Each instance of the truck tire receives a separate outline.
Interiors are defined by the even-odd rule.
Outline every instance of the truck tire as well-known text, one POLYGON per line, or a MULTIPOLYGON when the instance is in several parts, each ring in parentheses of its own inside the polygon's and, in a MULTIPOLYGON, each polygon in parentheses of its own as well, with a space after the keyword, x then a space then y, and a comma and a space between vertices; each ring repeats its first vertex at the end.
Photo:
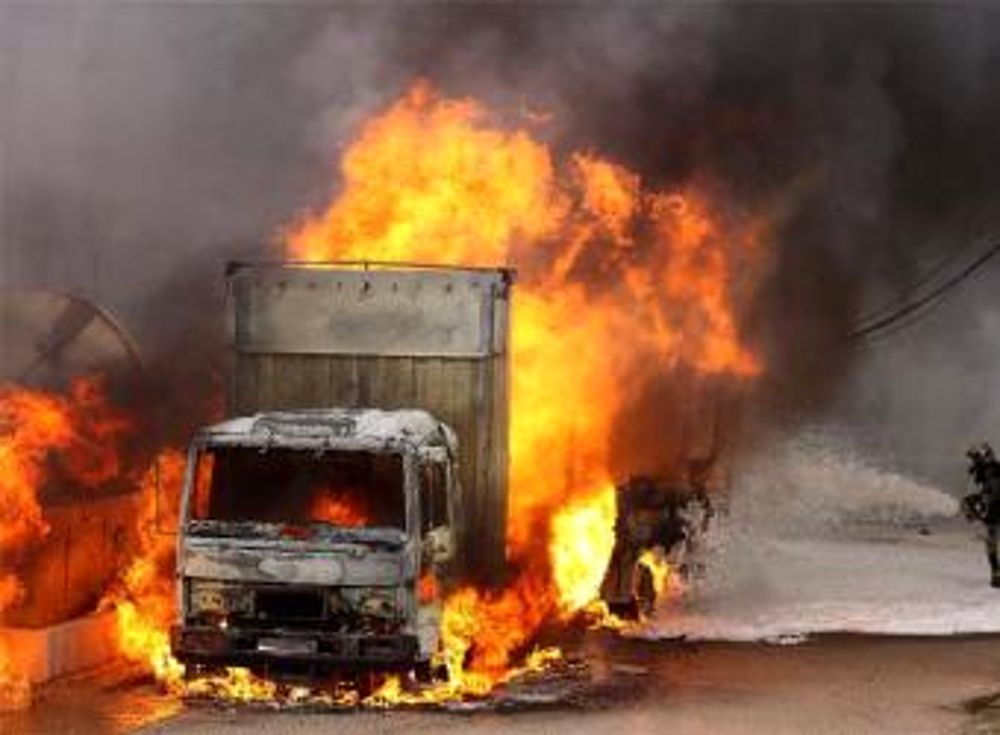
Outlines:
POLYGON ((417 662, 413 669, 413 675, 415 680, 420 684, 430 684, 442 682, 447 682, 449 678, 447 667, 429 660, 417 662))

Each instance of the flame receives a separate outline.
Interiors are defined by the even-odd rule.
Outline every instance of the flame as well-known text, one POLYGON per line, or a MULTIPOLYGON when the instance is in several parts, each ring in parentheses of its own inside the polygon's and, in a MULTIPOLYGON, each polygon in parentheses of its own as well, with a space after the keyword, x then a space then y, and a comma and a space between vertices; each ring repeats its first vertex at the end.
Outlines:
POLYGON ((615 507, 608 450, 615 415, 625 405, 637 375, 683 366, 699 374, 749 379, 761 372, 760 363, 739 337, 736 317, 737 295, 751 293, 760 269, 756 268, 760 223, 725 216, 698 187, 657 191, 625 167, 591 152, 572 153, 561 161, 526 129, 504 129, 477 101, 443 98, 426 82, 418 82, 394 104, 364 125, 342 157, 339 189, 323 212, 303 214, 282 234, 291 257, 305 261, 364 260, 475 266, 516 265, 520 274, 513 304, 509 558, 520 573, 501 591, 461 588, 446 600, 442 633, 451 677, 469 692, 485 692, 508 673, 512 657, 546 620, 579 611, 594 601, 612 548, 615 507))
POLYGON ((574 500, 556 512, 552 524, 552 535, 549 552, 552 563, 553 578, 559 593, 559 605, 564 611, 573 612, 582 609, 597 598, 604 575, 607 561, 610 557, 615 542, 614 527, 616 512, 616 497, 614 487, 609 484, 593 497, 574 500))
POLYGON ((365 525, 368 521, 367 515, 349 495, 342 493, 337 493, 327 488, 314 495, 309 513, 312 521, 323 522, 338 526, 357 527, 365 525))
POLYGON ((11 568, 50 532, 37 496, 52 479, 63 479, 77 486, 93 488, 114 477, 120 469, 114 439, 129 427, 127 420, 108 405, 104 396, 102 380, 96 376, 73 380, 66 395, 11 385, 0 385, 0 532, 0 612, 18 600, 22 592, 11 568), (52 460, 56 457, 61 460, 62 477, 54 476, 52 460))
POLYGON ((470 254, 477 253, 477 263, 505 263, 508 243, 518 240, 534 241, 556 232, 559 217, 553 210, 558 192, 552 187, 552 162, 547 150, 522 133, 509 134, 477 125, 485 113, 471 100, 441 100, 427 84, 419 83, 389 112, 370 121, 344 156, 342 164, 343 194, 320 216, 303 218, 289 234, 291 253, 309 260, 336 258, 442 263, 468 262, 470 254), (498 211, 508 214, 502 217, 491 216, 498 211))
POLYGON ((483 696, 498 684, 528 671, 539 670, 556 658, 552 651, 541 657, 527 657, 521 666, 512 668, 512 655, 527 645, 544 621, 554 615, 565 617, 586 608, 597 596, 614 543, 615 489, 609 484, 591 496, 575 499, 556 510, 551 520, 547 565, 520 574, 512 584, 497 592, 483 592, 468 586, 450 595, 446 601, 441 631, 451 691, 483 696))
MULTIPOLYGON (((176 617, 175 575, 176 537, 163 529, 176 529, 178 524, 179 503, 183 486, 186 457, 180 450, 169 448, 161 451, 141 480, 139 490, 143 503, 137 522, 138 539, 133 558, 121 574, 118 582, 105 596, 100 606, 115 611, 116 635, 119 652, 125 658, 148 669, 170 692, 178 696, 220 699, 243 703, 276 701, 280 693, 288 702, 305 697, 303 688, 280 689, 277 683, 261 677, 242 667, 228 667, 224 673, 187 677, 185 667, 171 654, 169 630, 176 617)), ((310 691, 308 697, 334 703, 324 693, 310 691)), ((199 483, 207 480, 206 464, 199 465, 199 483)))
POLYGON ((16 663, 15 654, 4 641, 0 639, 0 713, 17 710, 24 709, 30 706, 32 699, 32 694, 30 682, 20 671, 16 663))
POLYGON ((504 683, 523 677, 528 674, 547 670, 555 664, 564 660, 563 652, 555 647, 533 648, 525 657, 521 665, 507 669, 497 681, 481 675, 456 679, 454 678, 431 685, 418 688, 406 688, 402 679, 397 675, 388 675, 375 691, 361 702, 364 706, 374 708, 385 708, 403 705, 431 704, 456 699, 466 695, 485 695, 498 683, 504 683))
MULTIPOLYGON (((240 667, 228 668, 221 674, 187 678, 185 668, 171 653, 169 631, 176 617, 175 561, 176 537, 166 529, 172 530, 178 527, 179 503, 183 486, 186 458, 180 450, 169 448, 160 452, 140 481, 139 490, 143 505, 137 520, 137 542, 132 559, 121 574, 118 582, 105 596, 99 607, 115 610, 117 648, 124 658, 145 667, 172 693, 178 696, 208 697, 246 703, 270 701, 276 698, 277 685, 240 667)), ((204 475, 204 465, 198 469, 204 475)))
POLYGON ((205 677, 188 682, 185 692, 188 696, 199 696, 245 703, 275 700, 278 690, 277 683, 255 675, 244 667, 231 667, 226 669, 226 675, 205 677))
POLYGON ((170 651, 169 628, 175 617, 175 595, 173 570, 175 562, 175 536, 160 529, 177 529, 179 502, 185 468, 185 455, 178 450, 168 449, 161 452, 141 480, 140 491, 143 505, 137 521, 137 543, 132 560, 121 574, 119 582, 106 595, 100 606, 115 611, 118 649, 125 658, 148 666, 158 679, 174 690, 180 688, 184 672, 183 666, 173 658, 170 651))
MULTIPOLYGON (((39 497, 40 491, 51 486, 94 489, 116 477, 121 471, 117 441, 131 425, 126 417, 111 406, 106 397, 103 380, 97 375, 74 379, 65 393, 34 389, 12 384, 0 384, 0 620, 5 610, 15 607, 27 593, 19 574, 20 566, 42 543, 50 531, 39 497)), ((19 670, 16 653, 0 641, 0 707, 23 706, 30 701, 30 686, 19 670)))
MULTIPOLYGON (((283 234, 290 256, 304 260, 375 260, 478 266, 515 265, 520 271, 513 306, 509 555, 514 573, 506 587, 488 590, 465 586, 448 594, 442 616, 443 660, 449 680, 415 690, 395 676, 385 678, 372 695, 279 685, 239 668, 185 683, 183 667, 170 657, 166 631, 174 616, 173 541, 152 533, 155 505, 149 499, 142 521, 139 553, 105 603, 116 608, 122 652, 147 664, 175 692, 245 701, 313 701, 374 707, 486 694, 500 683, 560 660, 559 650, 531 648, 539 629, 585 610, 593 621, 617 624, 595 599, 614 543, 615 497, 608 447, 616 416, 627 406, 638 376, 681 368, 742 381, 760 373, 761 365, 740 339, 736 311, 740 295, 753 292, 759 226, 724 216, 699 187, 658 191, 623 166, 591 152, 577 152, 560 159, 525 129, 503 129, 475 100, 444 99, 425 83, 418 83, 386 111, 368 122, 343 154, 340 188, 324 212, 302 214, 283 234)), ((340 525, 361 525, 366 513, 328 489, 314 498, 311 517, 340 525)), ((159 459, 161 496, 180 493, 183 457, 168 449, 159 459)), ((669 583, 669 568, 659 559, 644 559, 659 590, 669 583)), ((437 597, 437 580, 427 576, 418 584, 422 600, 437 597)), ((155 474, 143 479, 144 497, 155 498, 155 474)))
POLYGON ((670 565, 660 552, 652 549, 647 549, 640 556, 637 563, 648 570, 652 579, 654 591, 658 599, 667 591, 671 580, 672 572, 670 565))
POLYGON ((438 579, 432 571, 428 570, 421 575, 418 581, 417 590, 418 601, 423 604, 430 603, 438 599, 440 592, 440 585, 438 579))
POLYGON ((552 611, 554 600, 552 587, 546 574, 527 572, 518 576, 513 583, 498 591, 481 591, 471 587, 465 587, 451 594, 445 603, 441 632, 449 683, 455 691, 476 695, 486 694, 498 683, 508 678, 512 655, 531 641, 532 636, 552 611))

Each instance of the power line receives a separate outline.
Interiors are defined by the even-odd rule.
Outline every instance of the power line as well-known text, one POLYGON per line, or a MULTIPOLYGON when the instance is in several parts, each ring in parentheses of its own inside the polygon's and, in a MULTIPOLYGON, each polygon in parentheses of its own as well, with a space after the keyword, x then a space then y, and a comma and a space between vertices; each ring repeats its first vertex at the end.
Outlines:
POLYGON ((906 293, 901 293, 881 305, 857 320, 855 329, 861 329, 869 323, 880 319, 894 311, 897 305, 906 303, 908 299, 934 281, 938 275, 948 269, 954 263, 963 259, 968 253, 979 249, 987 238, 979 237, 968 241, 965 245, 952 251, 940 258, 914 281, 909 285, 906 293))
MULTIPOLYGON (((923 308, 932 304, 942 298, 952 289, 970 277, 979 270, 1000 252, 1000 240, 996 240, 989 248, 960 271, 920 298, 904 305, 881 318, 859 326, 846 336, 850 340, 854 340, 881 332, 896 324, 907 317, 915 314, 923 308)), ((899 329, 911 325, 928 314, 930 309, 898 326, 899 329)))
POLYGON ((871 334, 865 335, 865 344, 870 344, 891 338, 892 336, 909 328, 928 316, 939 306, 945 301, 939 300, 929 305, 922 311, 919 311, 902 318, 891 325, 871 334))

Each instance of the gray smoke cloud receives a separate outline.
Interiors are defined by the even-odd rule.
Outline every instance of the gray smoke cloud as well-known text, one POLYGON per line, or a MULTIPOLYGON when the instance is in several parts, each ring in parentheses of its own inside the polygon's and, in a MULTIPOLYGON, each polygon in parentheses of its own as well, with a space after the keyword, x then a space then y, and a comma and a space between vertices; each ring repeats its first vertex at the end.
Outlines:
POLYGON ((768 366, 756 403, 769 425, 784 427, 818 413, 857 428, 880 453, 912 471, 941 478, 953 475, 965 441, 988 436, 1000 417, 984 398, 995 384, 997 299, 988 273, 908 332, 860 350, 843 339, 862 313, 907 290, 928 265, 995 225, 998 198, 1000 11, 988 5, 650 4, 421 3, 320 5, 305 3, 3 3, 0 9, 0 283, 83 291, 122 315, 150 357, 196 385, 220 369, 222 264, 229 257, 275 257, 272 236, 296 211, 321 204, 335 185, 337 155, 358 123, 423 75, 449 95, 472 94, 500 110, 535 109, 553 113, 547 133, 556 149, 591 148, 636 169, 658 186, 708 179, 736 211, 763 212, 775 220, 774 269, 743 321, 768 366))

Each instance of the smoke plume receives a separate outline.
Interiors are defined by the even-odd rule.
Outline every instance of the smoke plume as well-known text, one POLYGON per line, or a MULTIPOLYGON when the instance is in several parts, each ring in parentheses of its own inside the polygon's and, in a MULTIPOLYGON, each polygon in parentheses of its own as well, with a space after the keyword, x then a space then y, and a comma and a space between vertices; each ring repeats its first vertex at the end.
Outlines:
MULTIPOLYGON (((274 234, 300 210, 326 200, 340 150, 359 122, 394 98, 420 75, 451 96, 474 95, 496 110, 538 116, 555 147, 599 150, 662 188, 695 181, 717 193, 734 217, 760 217, 768 221, 771 259, 766 285, 741 316, 766 369, 753 405, 766 424, 782 430, 816 414, 854 425, 882 455, 912 471, 940 478, 954 473, 962 443, 986 437, 1000 416, 983 398, 997 382, 995 334, 998 305, 986 274, 905 333, 860 347, 844 338, 861 316, 889 299, 902 297, 928 267, 994 228, 1000 186, 997 77, 1000 55, 1000 9, 985 5, 695 4, 401 4, 397 5, 229 4, 14 3, 0 8, 0 285, 36 285, 85 293, 123 316, 154 366, 181 367, 155 379, 175 396, 221 383, 223 266, 225 259, 277 257, 274 234)), ((655 424, 656 405, 671 392, 652 384, 642 395, 639 425, 655 424)))

